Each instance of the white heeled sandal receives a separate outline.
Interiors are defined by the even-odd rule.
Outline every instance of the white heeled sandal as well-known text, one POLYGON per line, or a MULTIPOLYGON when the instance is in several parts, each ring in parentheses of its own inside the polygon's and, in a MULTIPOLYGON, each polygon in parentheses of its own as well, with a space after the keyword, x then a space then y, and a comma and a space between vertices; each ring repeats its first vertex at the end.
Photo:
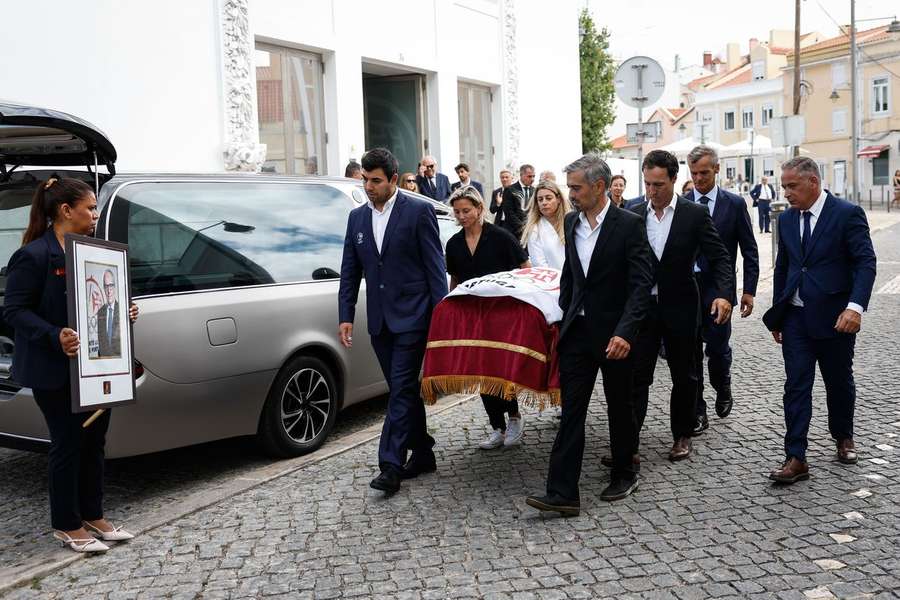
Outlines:
POLYGON ((59 540, 63 546, 67 546, 73 551, 81 553, 100 553, 108 551, 109 547, 93 537, 85 539, 81 539, 73 538, 64 532, 58 531, 54 531, 53 535, 55 539, 59 540))
POLYGON ((134 535, 126 531, 121 527, 113 526, 113 531, 101 531, 100 529, 85 521, 83 524, 86 529, 99 535, 105 541, 116 541, 114 542, 130 540, 134 538, 134 535))

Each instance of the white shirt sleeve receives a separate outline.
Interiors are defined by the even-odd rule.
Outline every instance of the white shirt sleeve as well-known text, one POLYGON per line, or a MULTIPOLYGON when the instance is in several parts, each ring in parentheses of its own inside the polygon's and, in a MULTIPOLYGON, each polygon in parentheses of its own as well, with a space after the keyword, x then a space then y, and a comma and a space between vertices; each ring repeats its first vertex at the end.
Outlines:
POLYGON ((856 312, 860 315, 862 315, 864 311, 862 306, 858 304, 853 302, 849 302, 846 308, 850 310, 852 310, 856 312))
POLYGON ((530 234, 527 246, 530 262, 533 267, 548 267, 548 261, 543 248, 538 229, 538 227, 536 227, 530 234))

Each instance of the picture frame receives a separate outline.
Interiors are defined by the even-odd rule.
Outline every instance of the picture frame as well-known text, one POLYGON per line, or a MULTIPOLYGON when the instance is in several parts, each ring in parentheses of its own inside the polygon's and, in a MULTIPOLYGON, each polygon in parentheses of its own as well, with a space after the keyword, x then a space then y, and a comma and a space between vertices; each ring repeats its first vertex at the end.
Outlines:
POLYGON ((127 245, 80 235, 66 234, 65 239, 66 261, 66 278, 69 327, 79 333, 80 348, 76 357, 70 360, 72 412, 89 412, 134 403, 136 395, 134 372, 133 330, 129 314, 131 291, 127 245))

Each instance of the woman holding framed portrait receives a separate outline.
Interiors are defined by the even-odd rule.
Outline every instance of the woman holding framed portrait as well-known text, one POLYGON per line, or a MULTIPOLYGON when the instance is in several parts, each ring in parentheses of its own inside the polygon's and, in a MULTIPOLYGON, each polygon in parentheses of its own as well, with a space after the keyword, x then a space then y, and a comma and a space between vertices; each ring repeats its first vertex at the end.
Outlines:
MULTIPOLYGON (((23 246, 13 254, 8 265, 4 310, 5 318, 15 331, 15 353, 12 368, 13 379, 20 384, 31 388, 35 399, 45 418, 50 435, 49 478, 51 520, 55 538, 76 552, 102 552, 109 549, 102 541, 124 541, 134 536, 104 519, 102 505, 105 437, 110 417, 108 410, 87 427, 82 427, 90 413, 72 411, 70 379, 70 359, 80 356, 81 339, 76 331, 69 327, 65 247, 65 234, 93 235, 98 217, 96 196, 88 184, 76 179, 52 177, 37 187, 32 203, 29 224, 23 237, 23 246)), ((136 321, 138 310, 133 303, 129 310, 129 318, 136 321)))

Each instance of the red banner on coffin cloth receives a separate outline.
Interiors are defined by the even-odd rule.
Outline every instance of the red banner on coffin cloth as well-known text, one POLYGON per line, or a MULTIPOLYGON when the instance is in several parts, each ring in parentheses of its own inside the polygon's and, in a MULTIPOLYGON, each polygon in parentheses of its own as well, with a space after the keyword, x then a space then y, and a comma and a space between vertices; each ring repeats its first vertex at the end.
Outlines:
POLYGON ((455 296, 444 299, 434 310, 428 338, 421 391, 425 404, 433 404, 440 396, 458 393, 485 393, 543 408, 547 405, 559 405, 559 372, 556 351, 558 327, 548 325, 540 310, 524 302, 508 297, 455 296))

